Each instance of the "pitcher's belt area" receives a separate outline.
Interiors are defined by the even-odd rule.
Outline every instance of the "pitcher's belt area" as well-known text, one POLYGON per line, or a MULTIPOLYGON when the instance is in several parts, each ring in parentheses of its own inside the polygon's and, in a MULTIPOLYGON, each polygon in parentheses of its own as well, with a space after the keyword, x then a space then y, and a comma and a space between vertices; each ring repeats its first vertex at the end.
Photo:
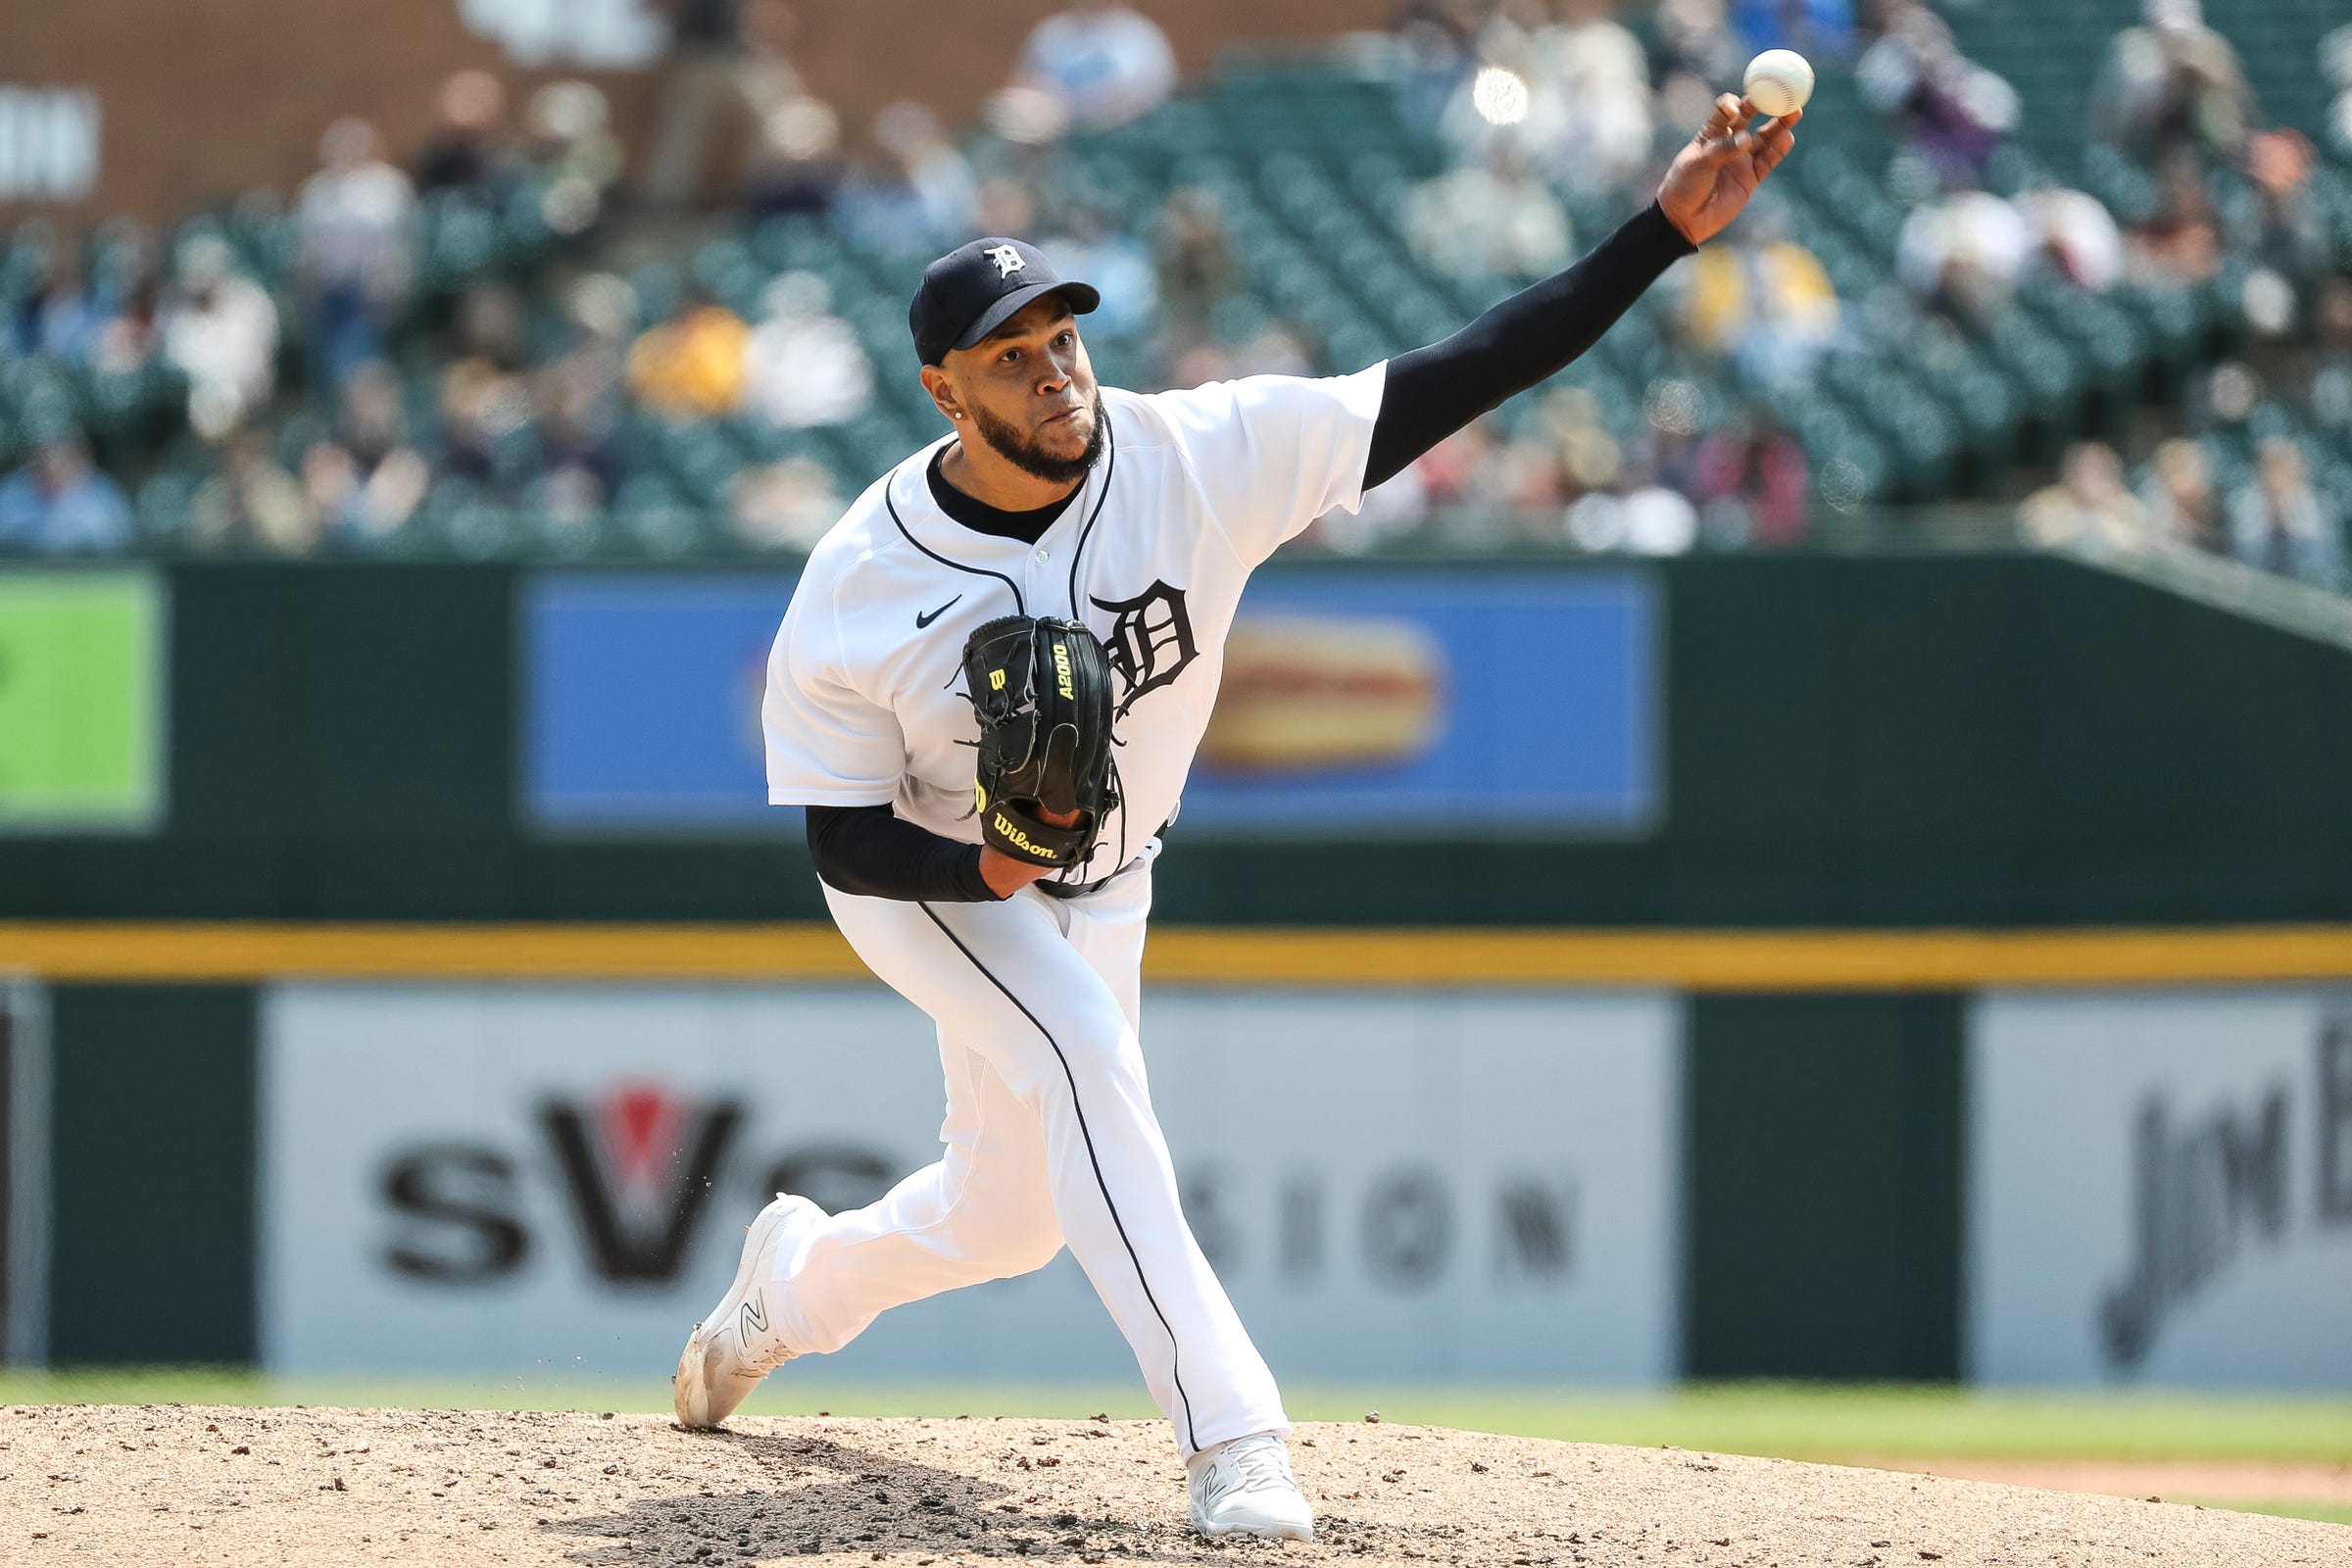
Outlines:
MULTIPOLYGON (((1049 896, 1065 901, 1080 899, 1101 890, 1134 870, 1142 863, 1144 857, 1140 851, 1137 856, 1108 875, 1090 883, 1071 884, 1043 880, 1030 884, 1049 896)), ((1172 814, 1147 840, 1147 847, 1153 838, 1163 841, 1176 816, 1172 814)))

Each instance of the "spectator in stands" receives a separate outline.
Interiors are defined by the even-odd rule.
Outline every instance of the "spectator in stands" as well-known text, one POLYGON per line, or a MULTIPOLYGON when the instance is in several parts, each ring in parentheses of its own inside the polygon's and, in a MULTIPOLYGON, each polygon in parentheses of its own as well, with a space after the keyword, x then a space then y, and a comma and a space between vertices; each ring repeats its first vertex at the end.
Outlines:
POLYGON ((1809 466, 1803 447, 1777 425, 1766 409, 1759 405, 1751 414, 1728 420, 1699 441, 1691 466, 1690 494, 1699 511, 1700 524, 1710 542, 1720 547, 1780 548, 1802 540, 1808 523, 1809 466))
POLYGON ((791 271, 772 279, 761 296, 762 318, 745 342, 745 406, 748 412, 782 429, 841 425, 861 416, 872 402, 873 368, 853 325, 831 313, 831 292, 823 279, 810 271, 791 271))
POLYGON ((2254 478, 2231 496, 2229 508, 2230 546, 2238 560, 2260 569, 2295 578, 2313 586, 2333 591, 2344 586, 2344 551, 2336 513, 2311 486, 2302 450, 2291 440, 2273 436, 2260 443, 2254 478))
POLYGON ((2314 321, 2313 309, 2321 276, 2330 269, 2331 245, 2324 216, 2309 195, 2315 149, 2298 131, 2282 130, 2254 135, 2247 145, 2247 172, 2258 201, 2254 231, 2239 241, 2251 266, 2239 292, 2248 325, 2257 335, 2274 339, 2299 335, 2314 321))
POLYGON ((1759 201, 1750 205, 1746 222, 1723 244, 1702 249, 1690 265, 1670 275, 1683 335, 1697 352, 1732 358, 1747 378, 1765 387, 1788 389, 1803 385, 1838 333, 1839 304, 1826 271, 1812 253, 1789 238, 1783 211, 1759 201))
POLYGON ((1648 556, 1673 556, 1688 552, 1697 538, 1698 514, 1688 497, 1662 483, 1646 460, 1637 456, 1623 463, 1611 486, 1585 495, 1568 509, 1563 521, 1568 536, 1583 549, 1594 553, 1625 553, 1648 556))
POLYGON ((174 288, 162 310, 158 328, 165 357, 189 378, 188 417, 191 428, 206 440, 220 441, 261 410, 273 394, 279 325, 276 308, 266 289, 237 270, 231 247, 220 237, 205 232, 189 239, 181 246, 174 288))
POLYGON ((1572 188, 1593 194, 1613 193, 1651 160, 1654 109, 1646 57, 1633 33, 1614 17, 1618 0, 1552 0, 1552 17, 1531 35, 1531 96, 1550 96, 1557 104, 1542 161, 1572 188))
POLYGON ((564 352, 536 370, 533 385, 536 470, 525 492, 525 503, 557 530, 584 526, 602 514, 626 476, 624 454, 618 435, 622 416, 625 351, 635 320, 636 298, 626 282, 609 273, 590 273, 576 280, 568 291, 564 309, 575 339, 564 352))
POLYGON ((2318 51, 2322 74, 2333 95, 2326 116, 2327 136, 2338 157, 2352 161, 2352 23, 2334 29, 2323 37, 2318 51))
POLYGON ((2042 548, 2075 550, 2099 557, 2129 554, 2144 549, 2151 540, 2146 511, 2127 487, 2120 457, 2103 442, 2083 441, 2069 446, 2062 461, 2060 481, 2030 495, 2020 508, 2020 521, 2029 540, 2042 548))
POLYGON ((1991 155, 2017 122, 2021 105, 2013 87, 1999 76, 1962 55, 1947 24, 1918 0, 1886 0, 1882 12, 1882 32, 1857 62, 1857 81, 1865 101, 1901 123, 1907 143, 1947 187, 1971 187, 1980 182, 1991 155))
POLYGON ((1964 323, 1979 323, 2004 310, 2032 253, 2034 237, 2017 206, 1985 191, 1966 190, 1914 209, 1904 221, 1897 242, 1896 270, 1902 281, 1925 302, 1964 323))
POLYGON ((254 547, 284 555, 306 554, 317 546, 320 532, 319 520, 301 483, 277 462, 267 434, 245 429, 228 441, 224 470, 206 481, 194 495, 189 507, 188 535, 198 548, 254 547))
POLYGON ((1517 533, 1546 536, 1556 533, 1556 519, 1570 496, 1563 479, 1557 447, 1538 423, 1496 443, 1487 457, 1476 486, 1480 504, 1513 520, 1517 533))
POLYGON ((1414 466, 1429 505, 1438 509, 1476 506, 1488 499, 1480 490, 1483 477, 1490 472, 1489 459, 1504 439, 1498 422, 1492 414, 1473 422, 1431 448, 1414 466))
POLYGON ((1215 335, 1215 318, 1228 301, 1247 291, 1243 270, 1228 245, 1222 211, 1212 190, 1187 186, 1171 192, 1161 209, 1157 253, 1157 289, 1162 318, 1173 351, 1178 357, 1215 335))
POLYGON ((1704 120, 1718 91, 1740 78, 1743 65, 1751 54, 1730 25, 1725 0, 1660 0, 1652 16, 1651 74, 1657 84, 1660 117, 1669 124, 1696 123, 1704 120))
POLYGON ((1613 482, 1623 457, 1618 443, 1609 430, 1598 399, 1587 388, 1570 386, 1557 389, 1545 396, 1540 406, 1542 438, 1550 446, 1556 466, 1558 489, 1563 500, 1570 503, 1587 492, 1606 487, 1613 482))
POLYGON ((382 539, 405 523, 425 496, 432 474, 425 457, 408 440, 398 379, 389 367, 378 362, 355 367, 338 393, 338 423, 334 434, 312 444, 303 457, 303 487, 326 535, 363 546, 382 539))
POLYGON ((1084 199, 1063 203, 1063 230, 1040 243, 1066 275, 1087 278, 1101 291, 1102 303, 1088 318, 1088 326, 1100 339, 1132 339, 1157 324, 1157 274, 1150 248, 1122 228, 1100 203, 1084 199))
POLYGON ((2027 263, 2077 286, 2103 293, 2122 273, 2123 236, 2105 206, 2084 192, 2056 186, 2043 186, 2022 192, 2013 203, 2026 226, 2032 249, 2027 263))
POLYGON ((737 409, 744 397, 749 326, 733 313, 700 293, 688 290, 669 318, 646 331, 631 348, 627 364, 627 384, 643 407, 665 417, 682 418, 723 416, 737 409))
POLYGON ((1235 349, 1232 359, 1232 374, 1239 377, 1261 375, 1306 376, 1316 373, 1312 355, 1298 333, 1286 323, 1277 320, 1267 322, 1235 349))
POLYGON ((553 233, 571 237, 588 231, 603 217, 611 191, 620 176, 623 161, 619 142, 610 129, 610 104, 602 90, 582 80, 550 81, 534 92, 526 108, 522 163, 538 189, 542 217, 553 233))
POLYGON ((2213 481, 2210 463, 2200 442, 2176 436, 2160 444, 2153 455, 2150 474, 2140 493, 2152 538, 2160 544, 2216 555, 2229 554, 2229 543, 2224 531, 2220 500, 2213 481))
POLYGON ((142 260, 124 280, 119 295, 92 341, 89 358, 90 367, 102 375, 129 375, 151 363, 161 351, 161 289, 153 267, 142 260))
POLYGON ((886 255, 933 255, 962 241, 974 233, 978 195, 974 172, 930 108, 912 100, 898 100, 876 114, 871 133, 884 161, 879 171, 852 178, 842 188, 838 220, 844 233, 858 243, 886 255))
POLYGON ((1029 34, 1015 73, 1016 83, 1049 92, 1064 105, 1070 127, 1083 131, 1102 130, 1130 122, 1155 109, 1171 96, 1177 81, 1176 60, 1164 32, 1148 17, 1114 0, 1075 0, 1068 10, 1045 17, 1029 34))
POLYGON ((498 78, 485 70, 459 71, 446 79, 436 95, 436 122, 416 157, 415 182, 419 195, 446 190, 487 194, 503 184, 510 173, 511 153, 505 143, 506 93, 498 78))
POLYGON ((811 457, 800 456, 745 469, 729 488, 729 521, 734 533, 741 541, 757 547, 808 551, 840 517, 845 507, 824 465, 811 457))
POLYGON ((25 356, 44 356, 68 363, 81 363, 103 318, 84 281, 78 249, 41 223, 28 235, 19 237, 18 244, 44 251, 37 279, 15 305, 11 334, 16 352, 25 356))
MULTIPOLYGON (((674 212, 696 205, 703 193, 719 128, 740 120, 746 109, 745 77, 752 54, 746 43, 743 0, 657 0, 671 18, 671 46, 662 68, 662 80, 649 148, 638 189, 643 203, 656 211, 674 212)), ((787 11, 766 18, 774 52, 765 69, 771 78, 788 81, 784 96, 799 96, 800 82, 783 55, 798 20, 787 11)))
POLYGON ((2253 99, 2235 51, 2226 38, 2204 24, 2199 0, 2143 0, 2144 24, 2124 30, 2114 41, 2093 95, 2092 134, 2151 167, 2180 152, 2202 153, 2232 162, 2242 150, 2254 113, 2253 99))
POLYGON ((2131 230, 2127 246, 2128 273, 2149 286, 2176 287, 2204 282, 2219 270, 2222 258, 2221 240, 2212 215, 2201 171, 2193 155, 2184 150, 2170 156, 2159 174, 2157 205, 2148 218, 2131 230))
POLYGON ((2312 416, 2319 424, 2341 435, 2352 432, 2352 278, 2339 274, 2325 279, 2315 311, 2315 327, 2308 400, 2312 416))
POLYGON ((536 471, 526 493, 526 502, 558 527, 582 523, 601 513, 615 494, 626 473, 617 435, 618 412, 613 383, 590 368, 592 361, 575 353, 563 358, 543 373, 534 406, 537 411, 536 471))
POLYGON ((321 139, 321 170, 304 184, 296 213, 301 244, 300 274, 307 308, 316 384, 333 389, 357 367, 384 357, 391 326, 410 280, 416 197, 407 175, 380 158, 375 130, 364 121, 347 117, 331 125, 321 139))
POLYGON ((96 467, 80 432, 69 428, 52 431, 36 443, 28 463, 0 482, 0 548, 47 554, 114 552, 127 547, 132 538, 132 515, 128 501, 116 481, 96 467))
POLYGON ((741 200, 748 213, 762 217, 797 215, 822 217, 830 211, 844 176, 839 117, 831 106, 813 97, 802 96, 785 102, 762 114, 756 123, 753 146, 745 171, 741 200))
POLYGON ((1435 126, 1477 60, 1478 36, 1488 8, 1485 0, 1405 0, 1389 24, 1400 52, 1399 88, 1402 109, 1407 122, 1418 127, 1435 126))
POLYGON ((486 493, 510 495, 525 482, 531 458, 525 433, 532 419, 532 400, 524 374, 524 317, 522 301, 511 285, 485 282, 469 289, 459 304, 459 352, 442 373, 438 394, 441 442, 435 465, 439 475, 461 479, 486 493))
POLYGON ((1569 220, 1557 198, 1532 173, 1524 154, 1511 143, 1498 141, 1489 147, 1483 160, 1436 175, 1408 191, 1399 209, 1398 223, 1416 260, 1429 270, 1446 276, 1530 278, 1556 272, 1571 260, 1573 241, 1569 220))

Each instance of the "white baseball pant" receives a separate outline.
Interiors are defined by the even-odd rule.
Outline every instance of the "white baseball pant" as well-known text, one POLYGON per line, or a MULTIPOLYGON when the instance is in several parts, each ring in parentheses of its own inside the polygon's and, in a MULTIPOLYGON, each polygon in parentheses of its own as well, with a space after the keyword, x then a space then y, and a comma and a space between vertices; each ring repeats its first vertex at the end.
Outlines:
POLYGON ((1170 1155, 1151 1103, 1139 1037, 1140 970, 1155 844, 1144 861, 1099 892, 1067 902, 1029 889, 999 905, 924 904, 825 893, 839 927, 872 971, 935 1019, 947 1090, 942 1159, 903 1179, 881 1200, 811 1227, 776 1261, 785 1342, 801 1353, 838 1350, 889 1306, 1043 1267, 1067 1244, 1126 1338, 1185 1458, 1223 1440, 1290 1429, 1271 1374, 1200 1249, 1181 1210, 1170 1155))

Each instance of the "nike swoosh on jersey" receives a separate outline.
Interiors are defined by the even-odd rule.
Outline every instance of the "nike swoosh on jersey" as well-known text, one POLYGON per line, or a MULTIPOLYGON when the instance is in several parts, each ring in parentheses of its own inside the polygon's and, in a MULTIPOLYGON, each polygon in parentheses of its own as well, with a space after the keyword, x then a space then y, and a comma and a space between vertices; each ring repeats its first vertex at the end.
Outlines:
POLYGON ((959 594, 936 610, 926 613, 918 612, 914 617, 917 629, 925 629, 963 597, 959 594))

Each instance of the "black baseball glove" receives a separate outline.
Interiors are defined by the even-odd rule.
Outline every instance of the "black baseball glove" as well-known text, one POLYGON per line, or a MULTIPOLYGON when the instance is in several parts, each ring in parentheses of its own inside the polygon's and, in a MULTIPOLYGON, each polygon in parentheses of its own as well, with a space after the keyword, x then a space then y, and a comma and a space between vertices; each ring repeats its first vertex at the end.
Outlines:
POLYGON ((1089 629, 1077 622, 1013 615, 987 622, 969 636, 963 654, 964 682, 980 722, 975 800, 985 844, 1022 862, 1064 869, 1087 863, 1106 814, 1118 806, 1118 788, 1112 757, 1112 681, 1104 651, 1089 629), (1074 826, 1056 826, 1046 814, 1078 814, 1074 826))

